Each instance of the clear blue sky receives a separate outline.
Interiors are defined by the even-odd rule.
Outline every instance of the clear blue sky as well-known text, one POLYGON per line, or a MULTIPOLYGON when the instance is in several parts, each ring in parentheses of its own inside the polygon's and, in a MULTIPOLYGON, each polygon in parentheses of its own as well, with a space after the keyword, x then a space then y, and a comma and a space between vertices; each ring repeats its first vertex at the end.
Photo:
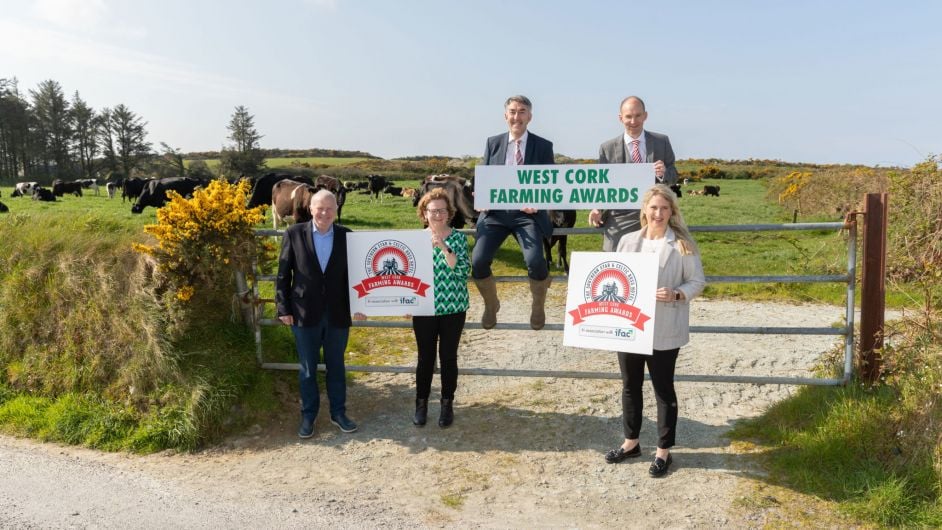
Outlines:
POLYGON ((0 0, 0 77, 17 77, 24 92, 47 78, 59 81, 68 95, 76 91, 95 109, 123 103, 148 122, 149 139, 189 151, 218 149, 226 143, 226 125, 236 105, 245 105, 254 116, 264 147, 361 149, 383 157, 428 154, 481 156, 485 137, 503 131, 502 105, 507 96, 522 92, 535 102, 531 130, 553 141, 557 152, 576 157, 595 157, 600 143, 624 130, 617 120, 618 103, 625 95, 641 95, 648 107, 647 130, 669 134, 678 158, 771 159, 800 162, 909 166, 942 149, 942 3, 919 1, 741 1, 737 2, 533 1, 506 2, 303 0, 234 1, 0 0))

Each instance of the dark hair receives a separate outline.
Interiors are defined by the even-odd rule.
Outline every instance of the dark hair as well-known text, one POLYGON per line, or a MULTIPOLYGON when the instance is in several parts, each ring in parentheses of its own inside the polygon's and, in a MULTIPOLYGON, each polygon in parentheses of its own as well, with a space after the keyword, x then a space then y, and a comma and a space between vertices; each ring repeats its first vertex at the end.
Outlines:
POLYGON ((426 217, 427 205, 434 200, 441 200, 445 201, 448 212, 448 221, 450 222, 456 213, 456 209, 452 202, 450 197, 444 188, 439 187, 431 190, 421 197, 417 206, 417 215, 423 222, 424 227, 428 225, 426 217))

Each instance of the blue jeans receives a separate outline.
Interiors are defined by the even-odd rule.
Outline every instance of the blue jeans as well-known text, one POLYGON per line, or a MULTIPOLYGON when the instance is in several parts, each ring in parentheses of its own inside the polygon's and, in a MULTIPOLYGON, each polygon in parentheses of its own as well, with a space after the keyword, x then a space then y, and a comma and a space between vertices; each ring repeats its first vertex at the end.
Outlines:
POLYGON ((548 277, 549 271, 544 252, 542 232, 533 217, 518 211, 492 211, 484 218, 479 220, 476 226, 476 239, 472 254, 472 278, 483 279, 492 275, 491 266, 495 255, 506 238, 512 233, 522 250, 528 273, 530 279, 541 281, 548 277))
POLYGON ((339 328, 330 326, 326 314, 317 325, 308 327, 291 326, 295 338, 300 367, 299 375, 302 417, 313 421, 318 414, 320 402, 319 389, 316 376, 322 348, 324 353, 324 363, 326 367, 326 382, 331 418, 345 413, 346 388, 345 379, 344 355, 349 335, 349 328, 339 328))

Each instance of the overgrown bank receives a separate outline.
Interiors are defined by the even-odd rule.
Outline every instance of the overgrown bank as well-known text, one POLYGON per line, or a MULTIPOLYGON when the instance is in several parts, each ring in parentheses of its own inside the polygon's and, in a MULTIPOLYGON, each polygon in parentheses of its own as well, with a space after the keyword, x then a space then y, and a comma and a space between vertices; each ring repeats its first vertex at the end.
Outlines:
MULTIPOLYGON (((765 482, 833 504, 839 511, 862 522, 887 527, 942 527, 942 314, 942 182, 938 159, 933 157, 906 172, 892 172, 880 185, 890 192, 889 248, 887 260, 891 290, 904 287, 914 297, 906 318, 886 326, 882 378, 871 386, 856 379, 844 388, 804 388, 757 419, 738 425, 730 436, 758 452, 763 463, 770 472, 765 482)), ((792 197, 806 196, 802 208, 830 208, 836 201, 820 201, 818 196, 835 183, 834 174, 818 180, 809 173, 787 181, 792 197)), ((768 525, 778 526, 800 520, 803 507, 800 501, 769 508, 768 525)), ((839 351, 821 369, 839 371, 839 351)))
POLYGON ((6 432, 112 450, 152 451, 167 448, 190 449, 212 438, 226 423, 239 422, 240 410, 247 414, 273 406, 273 393, 264 391, 271 377, 257 370, 249 330, 230 319, 232 281, 203 290, 185 305, 156 258, 131 249, 145 237, 138 231, 93 215, 73 216, 48 212, 40 216, 21 214, 5 218, 0 226, 4 250, 0 256, 0 396, 0 429, 6 432))

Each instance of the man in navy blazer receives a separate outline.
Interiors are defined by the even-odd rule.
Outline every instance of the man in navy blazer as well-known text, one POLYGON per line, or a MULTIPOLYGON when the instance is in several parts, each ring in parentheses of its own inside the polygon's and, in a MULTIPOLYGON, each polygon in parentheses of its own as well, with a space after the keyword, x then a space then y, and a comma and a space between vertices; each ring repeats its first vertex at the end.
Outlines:
POLYGON ((339 224, 334 224, 337 214, 337 199, 330 191, 320 190, 311 198, 310 209, 313 218, 311 222, 297 223, 287 229, 282 242, 276 286, 276 306, 278 318, 285 324, 290 326, 295 337, 300 366, 301 424, 298 433, 301 438, 312 437, 320 402, 316 373, 321 351, 323 350, 331 422, 344 432, 355 432, 358 426, 346 416, 346 389, 344 355, 352 322, 350 313, 346 234, 351 230, 339 224))
MULTIPOLYGON (((675 156, 667 135, 646 131, 643 126, 648 116, 643 100, 636 96, 629 96, 623 100, 620 106, 619 118, 626 131, 615 138, 605 142, 600 146, 599 164, 633 163, 632 151, 636 146, 641 163, 654 163, 655 173, 655 183, 662 183, 669 186, 677 183, 678 176, 675 164, 675 156)), ((603 251, 615 251, 621 237, 640 228, 639 210, 606 210, 592 209, 588 219, 590 225, 604 227, 603 251)))
MULTIPOLYGON (((482 212, 478 219, 476 227, 476 240, 472 255, 472 276, 485 304, 481 327, 491 330, 496 324, 496 314, 500 307, 495 280, 491 270, 494 255, 508 235, 513 234, 522 250, 527 268, 532 297, 530 323, 531 327, 537 331, 545 325, 545 296, 550 283, 548 266, 543 253, 543 240, 552 237, 552 226, 547 212, 528 207, 518 210, 493 210, 482 212)), ((509 132, 490 137, 487 141, 483 165, 546 165, 555 163, 552 143, 528 131, 527 127, 532 118, 532 104, 526 96, 518 95, 509 98, 505 103, 504 117, 509 127, 509 132)))

